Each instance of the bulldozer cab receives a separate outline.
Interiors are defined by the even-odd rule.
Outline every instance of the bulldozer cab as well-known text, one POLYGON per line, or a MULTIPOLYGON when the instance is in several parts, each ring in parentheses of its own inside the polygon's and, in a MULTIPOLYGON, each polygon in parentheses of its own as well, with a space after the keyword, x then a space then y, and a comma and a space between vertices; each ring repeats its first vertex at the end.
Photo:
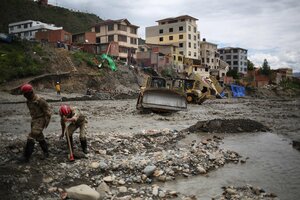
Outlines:
POLYGON ((149 82, 150 87, 155 88, 166 88, 166 80, 164 78, 156 77, 152 77, 152 79, 150 83, 149 82))

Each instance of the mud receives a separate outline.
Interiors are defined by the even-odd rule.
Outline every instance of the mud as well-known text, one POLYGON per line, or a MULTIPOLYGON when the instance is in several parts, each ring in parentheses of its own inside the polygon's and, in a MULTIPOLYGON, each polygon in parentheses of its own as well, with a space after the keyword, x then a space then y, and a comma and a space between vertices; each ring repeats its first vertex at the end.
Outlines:
MULTIPOLYGON (((136 99, 91 101, 73 101, 65 103, 78 106, 88 118, 88 144, 90 152, 85 158, 78 159, 73 163, 69 163, 66 142, 58 139, 61 132, 59 122, 58 109, 62 102, 50 102, 53 114, 49 127, 45 131, 45 135, 50 145, 51 157, 47 160, 41 160, 42 155, 41 150, 37 145, 29 165, 19 165, 14 161, 22 152, 23 146, 30 128, 30 117, 22 96, 11 96, 1 94, 0 128, 1 140, 0 160, 1 186, 0 193, 4 195, 2 199, 20 199, 57 198, 63 189, 84 183, 96 188, 105 181, 110 188, 112 193, 106 198, 130 196, 134 198, 159 198, 187 198, 191 195, 157 188, 156 183, 162 181, 171 181, 198 175, 199 176, 205 175, 229 163, 239 163, 244 157, 237 152, 221 149, 219 144, 223 141, 218 135, 202 133, 196 135, 194 140, 187 140, 181 144, 188 134, 193 134, 183 130, 193 127, 199 132, 205 124, 212 127, 211 133, 221 131, 221 127, 226 127, 227 133, 233 130, 240 132, 263 131, 268 128, 274 134, 279 134, 291 140, 299 140, 300 124, 298 123, 300 116, 300 99, 278 100, 245 98, 239 99, 225 99, 208 101, 200 105, 189 105, 187 111, 182 111, 168 115, 151 114, 141 114, 135 109, 136 99), (148 177, 144 173, 145 167, 156 166, 154 174, 148 177), (123 186, 132 192, 123 193, 118 190, 119 186, 123 186), (216 122, 223 125, 210 126, 216 122), (6 104, 12 101, 17 101, 14 103, 6 104), (237 123, 239 128, 233 127, 237 123), (194 127, 198 122, 198 128, 194 127)), ((75 133, 75 150, 78 154, 81 150, 77 133, 75 133)), ((55 99, 56 95, 42 94, 48 99, 55 99)), ((225 133, 222 137, 226 137, 225 133)))

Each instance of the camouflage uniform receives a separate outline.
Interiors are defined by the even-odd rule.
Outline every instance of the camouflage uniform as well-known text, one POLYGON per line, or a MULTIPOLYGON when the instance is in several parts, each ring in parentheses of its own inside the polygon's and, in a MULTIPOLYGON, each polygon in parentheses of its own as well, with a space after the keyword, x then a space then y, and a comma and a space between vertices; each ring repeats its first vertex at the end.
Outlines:
POLYGON ((76 130, 76 129, 80 128, 80 134, 79 136, 82 148, 84 153, 87 153, 87 149, 86 132, 86 126, 87 122, 86 118, 80 111, 77 107, 70 107, 71 111, 71 113, 67 116, 62 116, 61 114, 61 124, 63 131, 66 127, 66 123, 64 120, 65 118, 69 119, 71 118, 75 119, 74 121, 69 124, 67 128, 67 132, 66 137, 69 136, 71 144, 71 148, 73 148, 73 134, 76 130))
POLYGON ((35 140, 38 141, 44 153, 45 158, 49 156, 48 147, 48 145, 45 140, 43 133, 43 129, 47 127, 50 121, 51 115, 51 111, 49 106, 47 102, 42 98, 36 95, 32 92, 31 92, 29 96, 31 97, 26 97, 27 99, 27 105, 29 109, 32 120, 31 123, 31 131, 28 136, 26 146, 25 145, 23 156, 18 160, 21 162, 28 162, 34 150, 35 140))
POLYGON ((44 140, 43 130, 45 127, 47 120, 49 121, 51 117, 51 111, 49 106, 47 102, 42 98, 36 95, 35 95, 31 101, 27 101, 27 105, 29 109, 31 117, 32 117, 31 126, 31 131, 28 136, 28 139, 34 139, 38 141, 40 141, 44 140))

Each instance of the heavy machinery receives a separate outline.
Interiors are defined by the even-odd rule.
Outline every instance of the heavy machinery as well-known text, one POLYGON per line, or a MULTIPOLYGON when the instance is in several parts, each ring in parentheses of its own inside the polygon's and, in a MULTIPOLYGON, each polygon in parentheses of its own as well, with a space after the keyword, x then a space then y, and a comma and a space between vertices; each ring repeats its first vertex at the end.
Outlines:
POLYGON ((151 76, 147 76, 143 85, 141 88, 136 107, 139 110, 150 110, 156 112, 172 112, 179 111, 187 109, 187 104, 185 95, 183 91, 181 92, 172 88, 167 86, 167 80, 161 77, 151 76))
MULTIPOLYGON (((196 75, 194 75, 189 79, 179 79, 175 80, 175 82, 177 81, 181 82, 183 88, 186 95, 186 99, 188 103, 192 103, 201 104, 206 100, 220 97, 220 93, 221 93, 223 89, 219 84, 217 80, 213 77, 204 77, 196 75)), ((173 85, 177 85, 179 84, 174 83, 173 84, 173 85)))

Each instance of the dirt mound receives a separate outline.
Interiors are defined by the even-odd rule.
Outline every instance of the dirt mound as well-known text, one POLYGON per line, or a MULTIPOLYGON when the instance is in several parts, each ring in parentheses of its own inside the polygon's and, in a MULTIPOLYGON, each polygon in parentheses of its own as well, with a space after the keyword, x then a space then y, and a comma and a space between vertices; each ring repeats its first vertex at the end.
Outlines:
POLYGON ((231 133, 252 132, 267 131, 270 129, 269 128, 258 122, 253 120, 247 119, 216 119, 212 120, 204 121, 199 121, 194 125, 191 126, 187 129, 185 130, 192 132, 203 132, 222 133, 231 133))

